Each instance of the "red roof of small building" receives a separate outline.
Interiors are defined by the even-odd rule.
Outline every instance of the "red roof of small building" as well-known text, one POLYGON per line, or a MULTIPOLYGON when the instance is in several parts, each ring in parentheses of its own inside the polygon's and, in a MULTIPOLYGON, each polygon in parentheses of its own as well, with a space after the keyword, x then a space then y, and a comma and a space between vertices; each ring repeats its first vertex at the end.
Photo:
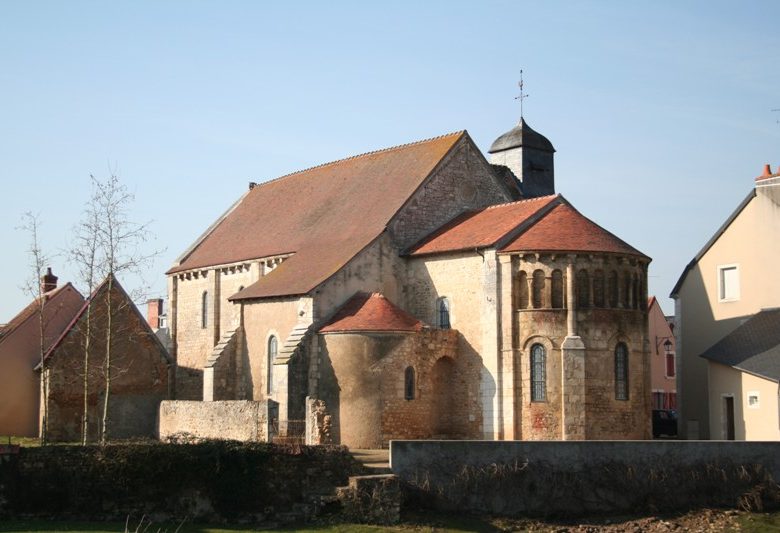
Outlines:
POLYGON ((319 333, 374 332, 413 332, 420 331, 423 327, 423 323, 405 311, 396 306, 381 294, 373 293, 358 292, 344 304, 324 326, 320 328, 319 333))
POLYGON ((647 258, 646 256, 608 231, 588 219, 566 202, 562 202, 549 211, 537 222, 501 248, 500 252, 541 252, 550 251, 561 252, 565 251, 578 252, 602 252, 641 256, 647 258))
POLYGON ((493 246, 500 240, 515 230, 520 230, 523 224, 534 219, 534 215, 543 214, 545 207, 560 200, 560 195, 551 195, 508 203, 490 206, 486 208, 465 213, 457 217, 411 248, 409 255, 413 256, 463 250, 470 250, 493 246))
POLYGON ((307 293, 331 276, 382 233, 392 218, 450 151, 468 133, 458 132, 431 139, 360 155, 298 172, 255 186, 239 202, 180 262, 167 272, 171 273, 284 254, 293 254, 271 272, 236 295, 233 299, 257 298, 303 294, 307 293))
MULTIPOLYGON (((40 300, 36 298, 15 316, 4 326, 0 330, 0 342, 10 337, 16 329, 38 313, 40 300)), ((83 297, 70 282, 67 283, 44 294, 42 297, 45 301, 44 314, 47 308, 51 309, 49 306, 57 305, 62 295, 69 291, 73 291, 79 298, 83 299, 83 297)))

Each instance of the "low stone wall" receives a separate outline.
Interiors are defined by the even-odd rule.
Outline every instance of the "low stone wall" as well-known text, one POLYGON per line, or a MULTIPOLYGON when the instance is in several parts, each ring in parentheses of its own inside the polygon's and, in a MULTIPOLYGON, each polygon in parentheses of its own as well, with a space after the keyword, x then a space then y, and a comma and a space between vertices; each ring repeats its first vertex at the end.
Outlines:
POLYGON ((310 518, 336 493, 336 487, 347 485, 349 476, 362 473, 362 468, 342 446, 279 446, 268 444, 213 441, 196 444, 146 444, 95 446, 54 446, 8 450, 0 454, 0 517, 27 517, 102 520, 130 520, 131 525, 138 523, 144 515, 152 520, 246 521, 271 527, 277 523, 310 518))
POLYGON ((413 500, 423 507, 491 513, 502 515, 542 515, 573 516, 593 513, 650 512, 681 510, 705 506, 738 507, 757 509, 780 502, 780 491, 775 480, 780 479, 780 442, 668 441, 568 441, 564 442, 494 441, 392 441, 390 447, 391 469, 404 483, 413 500))
POLYGON ((162 441, 183 436, 201 439, 225 439, 249 442, 268 442, 272 431, 271 422, 277 418, 278 404, 273 401, 251 401, 238 400, 209 402, 193 401, 164 401, 160 404, 159 427, 159 437, 162 441))

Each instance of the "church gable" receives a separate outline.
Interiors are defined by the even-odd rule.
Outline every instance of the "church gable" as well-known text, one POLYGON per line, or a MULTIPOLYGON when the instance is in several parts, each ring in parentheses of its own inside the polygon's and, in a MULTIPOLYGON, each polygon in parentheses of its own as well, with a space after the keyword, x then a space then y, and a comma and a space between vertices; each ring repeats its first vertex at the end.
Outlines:
POLYGON ((414 193, 395 216, 389 226, 394 239, 401 249, 409 247, 444 224, 465 212, 517 199, 517 190, 511 190, 502 178, 498 176, 468 135, 464 134, 457 144, 419 188, 414 193))

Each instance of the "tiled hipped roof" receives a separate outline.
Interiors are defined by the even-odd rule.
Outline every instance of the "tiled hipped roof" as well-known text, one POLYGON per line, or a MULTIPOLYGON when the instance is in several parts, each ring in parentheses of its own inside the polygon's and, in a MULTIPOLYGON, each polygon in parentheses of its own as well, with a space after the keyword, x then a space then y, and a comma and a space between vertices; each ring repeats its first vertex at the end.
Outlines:
POLYGON ((236 295, 236 299, 305 294, 327 279, 382 233, 387 224, 466 132, 459 132, 436 138, 354 157, 292 174, 255 186, 242 200, 170 273, 288 253, 294 253, 269 274, 236 295))
POLYGON ((547 196, 492 206, 464 214, 445 225, 419 244, 412 247, 410 252, 412 256, 471 250, 496 246, 499 252, 591 252, 612 253, 638 256, 648 259, 645 255, 579 213, 560 195, 547 196))
POLYGON ((401 309, 385 298, 382 294, 358 292, 344 304, 324 326, 320 328, 319 333, 374 332, 416 332, 422 329, 423 323, 401 309))

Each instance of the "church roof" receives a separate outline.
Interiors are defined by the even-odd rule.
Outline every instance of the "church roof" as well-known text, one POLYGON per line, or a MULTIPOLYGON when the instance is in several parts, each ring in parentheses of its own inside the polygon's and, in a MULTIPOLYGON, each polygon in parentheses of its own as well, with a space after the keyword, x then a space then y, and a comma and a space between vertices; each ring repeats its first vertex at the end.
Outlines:
POLYGON ((230 299, 257 298, 305 294, 337 272, 340 268, 381 234, 393 217, 460 139, 469 134, 462 131, 435 138, 360 155, 290 174, 256 186, 245 195, 168 273, 291 253, 293 254, 267 275, 230 299))
POLYGON ((582 215, 559 194, 491 206, 480 210, 468 212, 456 218, 410 249, 409 255, 415 256, 496 247, 499 252, 514 252, 523 251, 544 252, 548 251, 601 252, 646 256, 617 237, 582 215))
POLYGON ((761 311, 751 317, 703 353, 700 357, 722 364, 777 382, 780 381, 780 309, 775 308, 761 311))
POLYGON ((358 292, 344 304, 324 326, 320 328, 319 333, 374 332, 413 332, 420 331, 423 327, 423 323, 405 311, 396 306, 381 294, 373 293, 358 292))
POLYGON ((532 220, 550 206, 559 201, 561 195, 546 196, 491 206, 483 209, 468 212, 457 217, 411 248, 409 254, 413 256, 491 247, 524 224, 532 220))
POLYGON ((650 259, 636 249, 581 214, 564 200, 552 209, 545 213, 543 217, 501 248, 500 252, 518 252, 523 251, 544 252, 548 251, 561 252, 565 251, 578 252, 601 252, 634 255, 650 259))
POLYGON ((496 139, 491 146, 488 152, 493 153, 520 147, 533 148, 549 152, 555 152, 553 145, 546 137, 534 130, 521 118, 520 122, 513 128, 496 139))

